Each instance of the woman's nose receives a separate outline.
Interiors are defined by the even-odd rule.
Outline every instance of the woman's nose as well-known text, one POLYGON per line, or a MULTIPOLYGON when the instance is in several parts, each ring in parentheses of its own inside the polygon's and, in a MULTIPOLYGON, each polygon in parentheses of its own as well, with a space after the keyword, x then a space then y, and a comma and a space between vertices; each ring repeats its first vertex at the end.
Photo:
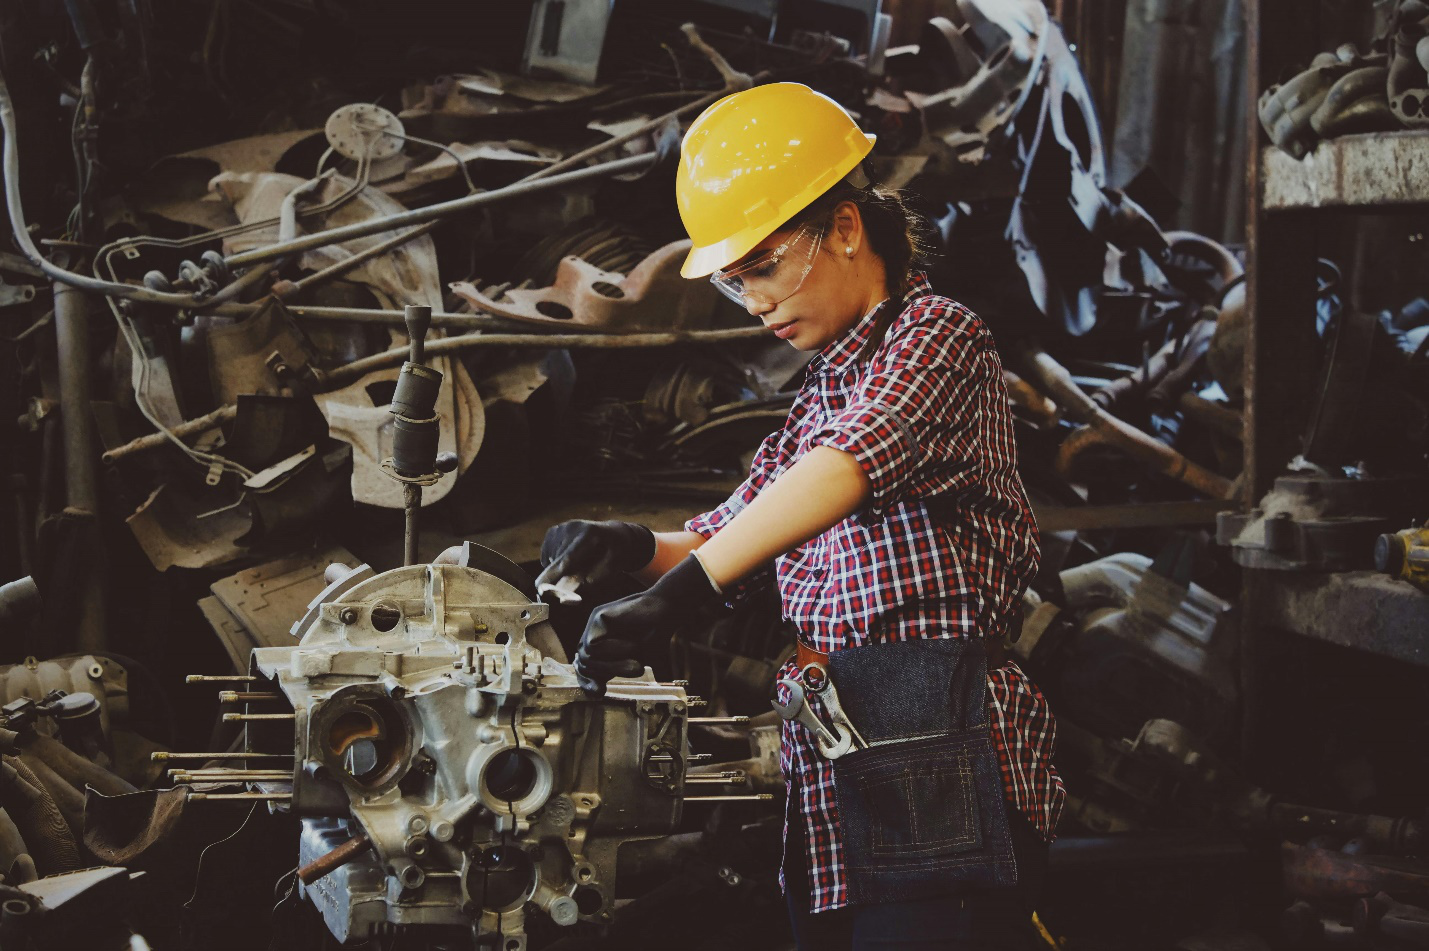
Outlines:
POLYGON ((759 301, 746 297, 743 301, 747 311, 751 316, 760 317, 769 312, 774 308, 774 304, 759 301))

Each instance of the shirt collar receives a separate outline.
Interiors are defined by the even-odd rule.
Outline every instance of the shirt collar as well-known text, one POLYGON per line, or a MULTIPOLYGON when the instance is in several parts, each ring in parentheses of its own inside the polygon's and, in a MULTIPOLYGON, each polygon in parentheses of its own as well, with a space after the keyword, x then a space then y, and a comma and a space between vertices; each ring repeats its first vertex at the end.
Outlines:
MULTIPOLYGON (((892 305, 892 299, 885 299, 876 306, 842 337, 827 346, 811 360, 811 368, 816 372, 839 372, 848 368, 863 350, 869 339, 883 309, 892 305)), ((913 270, 909 277, 909 289, 902 299, 905 304, 915 299, 933 293, 925 272, 913 270)))

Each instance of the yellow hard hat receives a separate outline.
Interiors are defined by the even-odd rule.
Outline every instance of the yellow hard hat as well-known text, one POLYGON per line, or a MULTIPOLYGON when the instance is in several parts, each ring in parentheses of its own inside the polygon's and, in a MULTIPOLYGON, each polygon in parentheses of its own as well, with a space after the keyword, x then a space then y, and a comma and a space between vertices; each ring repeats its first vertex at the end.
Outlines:
POLYGON ((686 278, 703 277, 739 259, 797 213, 851 172, 871 150, 876 137, 863 133, 846 111, 833 100, 799 83, 773 83, 734 93, 715 102, 695 120, 683 140, 675 190, 679 212, 693 246, 680 272, 686 278))

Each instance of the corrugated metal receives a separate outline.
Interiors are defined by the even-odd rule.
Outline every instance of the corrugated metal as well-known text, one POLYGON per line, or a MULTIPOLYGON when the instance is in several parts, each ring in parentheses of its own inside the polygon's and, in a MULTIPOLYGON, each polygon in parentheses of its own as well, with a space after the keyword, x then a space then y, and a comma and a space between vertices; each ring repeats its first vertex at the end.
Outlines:
POLYGON ((1242 0, 1128 0, 1125 13, 1120 80, 1110 174, 1112 185, 1124 185, 1145 167, 1156 173, 1181 203, 1173 222, 1162 222, 1234 242, 1243 241, 1245 185, 1245 48, 1242 0))

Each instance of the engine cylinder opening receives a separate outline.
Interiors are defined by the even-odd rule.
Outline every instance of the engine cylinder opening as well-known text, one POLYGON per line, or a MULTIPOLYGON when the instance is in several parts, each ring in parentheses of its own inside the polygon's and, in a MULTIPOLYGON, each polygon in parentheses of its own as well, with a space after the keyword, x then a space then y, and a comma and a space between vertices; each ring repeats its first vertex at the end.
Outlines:
POLYGON ((529 852, 519 848, 504 846, 494 846, 473 852, 467 889, 471 895, 479 898, 483 908, 494 911, 506 911, 524 902, 535 890, 537 883, 537 871, 535 863, 529 852))
POLYGON ((396 605, 389 602, 380 602, 372 607, 370 617, 371 625, 378 631, 384 633, 392 631, 402 619, 402 612, 396 605))
POLYGON ((588 886, 581 886, 575 889, 573 896, 582 915, 591 915, 596 913, 602 908, 604 903, 603 898, 598 889, 588 886))
POLYGON ((490 795, 499 800, 512 803, 525 799, 535 790, 538 779, 538 770, 532 756, 524 751, 507 749, 497 753, 488 764, 482 778, 490 795))
POLYGON ((367 697, 354 702, 339 700, 331 711, 321 708, 315 716, 315 743, 319 747, 324 765, 344 781, 369 790, 396 780, 404 770, 410 747, 411 738, 403 717, 388 697, 367 697))

